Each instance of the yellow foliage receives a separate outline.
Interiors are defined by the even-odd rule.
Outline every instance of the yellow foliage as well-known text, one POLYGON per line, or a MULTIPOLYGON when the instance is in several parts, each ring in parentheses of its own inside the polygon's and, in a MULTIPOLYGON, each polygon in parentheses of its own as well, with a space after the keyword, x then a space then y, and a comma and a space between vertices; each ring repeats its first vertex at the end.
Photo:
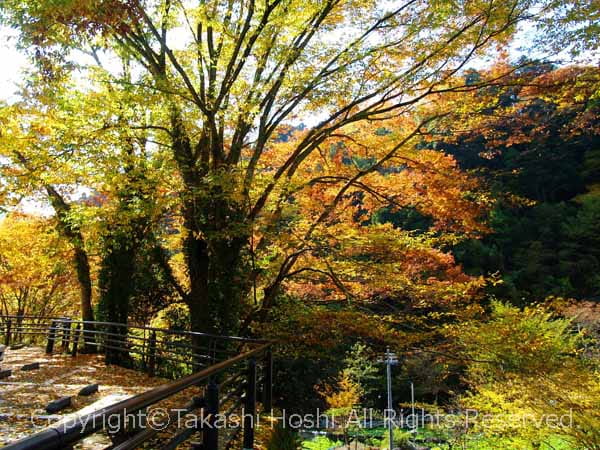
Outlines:
POLYGON ((324 398, 329 408, 329 409, 348 412, 359 404, 363 393, 362 388, 352 378, 347 370, 344 370, 339 377, 336 386, 326 385, 324 389, 319 392, 324 398))

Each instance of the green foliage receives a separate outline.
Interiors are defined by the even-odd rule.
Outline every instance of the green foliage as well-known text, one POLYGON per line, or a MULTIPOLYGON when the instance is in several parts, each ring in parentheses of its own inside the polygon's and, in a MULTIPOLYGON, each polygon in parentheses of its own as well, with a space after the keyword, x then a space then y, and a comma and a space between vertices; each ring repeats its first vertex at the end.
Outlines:
POLYGON ((583 335, 574 331, 570 320, 557 318, 541 307, 528 307, 523 310, 494 301, 490 321, 464 324, 454 331, 463 348, 462 354, 467 364, 466 380, 471 391, 461 399, 462 407, 476 411, 478 417, 486 416, 485 420, 472 419, 474 433, 481 433, 490 438, 509 437, 515 441, 524 441, 520 448, 536 448, 557 434, 574 443, 577 448, 600 449, 600 382, 598 361, 583 352, 583 335))
POLYGON ((553 51, 562 52, 568 51, 573 55, 578 55, 593 48, 597 49, 600 43, 599 39, 600 33, 600 23, 597 5, 594 1, 586 1, 582 0, 566 2, 559 0, 545 0, 545 4, 554 9, 553 13, 544 15, 538 26, 540 32, 535 41, 535 45, 552 49, 553 51))
POLYGON ((161 311, 166 308, 174 301, 180 298, 175 291, 171 279, 170 266, 165 266, 164 251, 154 239, 151 239, 139 248, 134 262, 135 270, 132 280, 133 290, 130 297, 129 320, 134 323, 147 325, 161 311))
POLYGON ((492 381, 498 377, 503 378, 508 373, 516 373, 533 375, 543 373, 548 375, 561 366, 563 362, 574 357, 583 336, 571 332, 571 321, 564 319, 554 319, 552 313, 536 306, 527 307, 523 310, 496 301, 492 303, 492 316, 490 321, 461 324, 457 339, 470 359, 474 361, 481 361, 481 364, 473 364, 470 369, 470 376, 492 381))
POLYGON ((297 432, 288 427, 278 424, 274 429, 268 443, 267 442, 266 450, 298 450, 302 444, 297 432))
POLYGON ((541 442, 533 443, 525 439, 517 437, 497 437, 472 434, 448 439, 448 443, 439 444, 431 447, 431 450, 452 450, 458 447, 465 450, 496 450, 500 449, 513 450, 574 450, 573 442, 559 435, 551 435, 547 437, 541 442))
POLYGON ((155 240, 150 237, 142 242, 134 250, 128 243, 124 243, 122 247, 114 247, 104 250, 107 252, 101 262, 99 273, 99 280, 100 296, 97 307, 98 320, 105 321, 148 325, 157 314, 178 298, 171 282, 171 275, 165 267, 161 248, 155 240))
POLYGON ((597 104, 598 81, 597 72, 574 68, 558 68, 546 63, 521 60, 529 66, 516 69, 521 80, 534 80, 544 86, 532 89, 516 86, 489 90, 489 117, 482 119, 485 124, 439 145, 457 158, 463 168, 476 170, 485 181, 498 201, 488 219, 492 233, 482 239, 459 244, 455 249, 455 254, 469 274, 495 274, 503 281, 490 287, 490 293, 521 305, 553 295, 583 298, 597 296, 598 286, 595 275, 600 267, 594 249, 597 245, 591 237, 597 230, 592 220, 585 220, 578 226, 574 226, 594 207, 583 200, 596 195, 599 181, 598 158, 600 111, 597 104))
POLYGON ((342 441, 333 441, 328 438, 324 436, 319 436, 314 439, 309 441, 304 441, 302 444, 302 449, 307 450, 328 450, 335 447, 343 445, 342 441))
MULTIPOLYGON (((406 445, 409 441, 411 437, 411 433, 407 431, 397 428, 393 428, 393 442, 394 448, 399 447, 406 445)), ((389 449, 389 435, 387 432, 381 444, 381 449, 389 449)))
POLYGON ((422 214, 416 208, 408 207, 394 212, 389 208, 384 208, 374 213, 371 218, 372 223, 378 224, 391 223, 396 227, 407 230, 418 232, 425 232, 429 230, 433 223, 432 219, 422 214))
POLYGON ((586 294, 592 296, 600 293, 600 196, 591 196, 584 199, 575 216, 567 219, 563 227, 565 239, 562 243, 560 255, 562 259, 561 263, 569 277, 570 284, 586 294))
POLYGON ((597 274, 600 269, 600 255, 598 251, 598 201, 596 197, 586 197, 579 203, 544 203, 531 207, 514 208, 498 207, 490 220, 495 232, 481 241, 471 241, 458 245, 455 249, 456 257, 462 261, 468 271, 481 274, 498 272, 502 274, 503 283, 490 287, 490 292, 500 298, 510 299, 513 303, 522 305, 537 299, 542 299, 550 295, 579 298, 594 297, 599 291, 597 274))
POLYGON ((189 310, 187 306, 180 303, 172 304, 163 309, 156 315, 151 323, 151 327, 164 328, 171 330, 190 330, 191 328, 189 310))
POLYGON ((381 369, 375 364, 375 355, 368 350, 367 346, 358 342, 351 347, 344 360, 345 370, 349 376, 356 384, 360 386, 362 392, 363 406, 373 406, 374 399, 373 395, 376 391, 381 389, 382 383, 381 369))
POLYGON ((584 159, 582 171, 582 175, 584 179, 587 184, 591 184, 598 183, 600 179, 600 146, 594 146, 586 151, 584 155, 584 159))
MULTIPOLYGON (((414 393, 419 402, 429 402, 437 405, 446 403, 453 395, 453 391, 460 384, 457 373, 461 372, 456 361, 441 360, 437 355, 429 353, 417 353, 404 357, 400 366, 393 371, 397 373, 394 379, 393 388, 394 394, 408 403, 411 398, 411 383, 413 383, 414 393)), ((384 381, 382 378, 380 385, 380 392, 382 392, 384 381)))

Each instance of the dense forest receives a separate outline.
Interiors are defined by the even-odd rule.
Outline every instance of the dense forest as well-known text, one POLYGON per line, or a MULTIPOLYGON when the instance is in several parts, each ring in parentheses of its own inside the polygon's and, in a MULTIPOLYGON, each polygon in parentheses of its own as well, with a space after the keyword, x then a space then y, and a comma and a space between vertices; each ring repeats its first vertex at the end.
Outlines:
MULTIPOLYGON (((469 0, 465 1, 289 0, 6 0, 0 4, 0 24, 15 31, 10 43, 29 59, 16 94, 0 100, 0 316, 65 317, 119 324, 150 327, 273 340, 275 347, 275 404, 278 409, 301 414, 319 408, 348 417, 356 408, 385 409, 385 372, 378 362, 387 348, 399 357, 392 381, 394 407, 411 408, 411 388, 421 410, 464 419, 473 411, 489 419, 464 425, 427 425, 413 434, 398 428, 394 440, 405 448, 430 448, 599 449, 600 443, 600 72, 596 62, 600 11, 597 1, 469 0), (570 418, 568 423, 547 421, 551 415, 570 418)), ((354 431, 302 444, 296 432, 283 427, 259 437, 264 449, 331 448, 356 438, 371 448, 388 448, 389 441, 354 431)), ((106 363, 134 367, 133 361, 107 351, 106 363)))

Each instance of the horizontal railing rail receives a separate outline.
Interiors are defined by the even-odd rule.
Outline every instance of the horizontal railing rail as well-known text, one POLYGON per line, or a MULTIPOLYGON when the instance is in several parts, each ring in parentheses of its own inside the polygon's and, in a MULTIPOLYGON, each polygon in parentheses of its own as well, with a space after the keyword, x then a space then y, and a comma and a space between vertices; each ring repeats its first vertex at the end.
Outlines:
POLYGON ((67 317, 51 317, 13 316, 0 316, 0 336, 3 335, 5 345, 16 344, 44 344, 48 354, 59 351, 76 355, 82 351, 105 354, 107 363, 121 365, 148 372, 151 376, 158 375, 174 378, 190 373, 266 342, 262 340, 235 336, 226 336, 176 329, 168 329, 109 322, 73 320, 67 317))

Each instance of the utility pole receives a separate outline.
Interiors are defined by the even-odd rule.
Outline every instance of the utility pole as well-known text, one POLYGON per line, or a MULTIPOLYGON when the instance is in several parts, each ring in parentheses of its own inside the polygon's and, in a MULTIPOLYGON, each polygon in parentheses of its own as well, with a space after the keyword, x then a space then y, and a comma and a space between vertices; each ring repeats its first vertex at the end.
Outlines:
POLYGON ((393 411, 392 390, 392 385, 391 381, 392 377, 391 367, 398 364, 398 360, 396 355, 390 351, 388 346, 386 350, 385 357, 379 360, 380 363, 386 363, 387 381, 387 406, 388 422, 389 444, 389 450, 393 450, 393 421, 391 418, 391 412, 393 411))
POLYGON ((411 428, 412 428, 411 432, 416 433, 417 431, 418 425, 418 421, 415 414, 415 402, 414 389, 414 385, 412 381, 411 384, 411 410, 412 424, 411 428))

